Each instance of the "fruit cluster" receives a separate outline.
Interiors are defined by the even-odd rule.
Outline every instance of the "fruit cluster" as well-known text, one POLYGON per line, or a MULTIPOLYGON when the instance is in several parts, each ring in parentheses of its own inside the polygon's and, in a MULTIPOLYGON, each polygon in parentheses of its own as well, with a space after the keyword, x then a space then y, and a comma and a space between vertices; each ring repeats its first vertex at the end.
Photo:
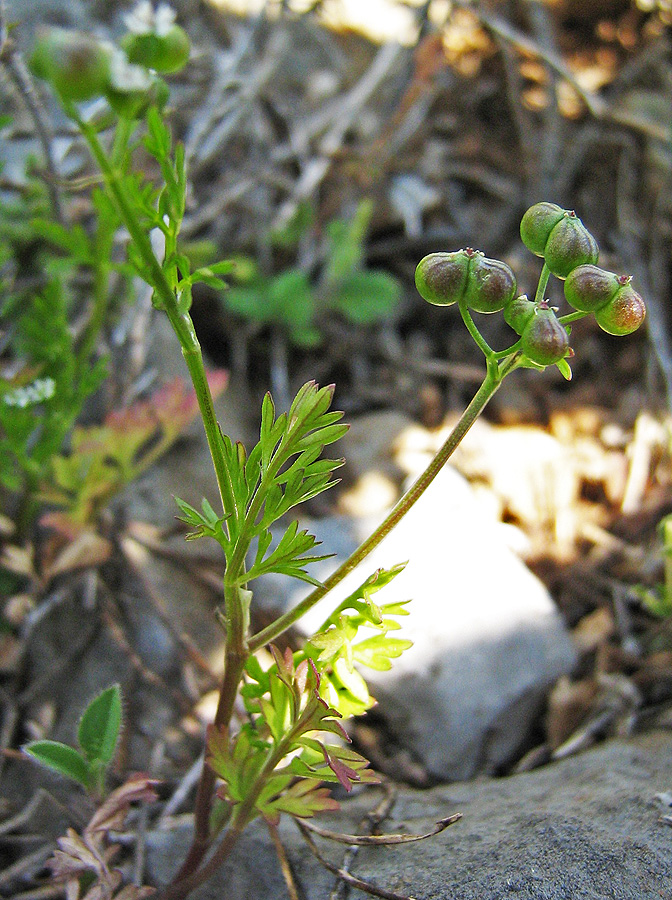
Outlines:
POLYGON ((612 335, 626 335, 636 330, 645 318, 645 304, 641 297, 631 286, 630 277, 617 275, 597 267, 599 251, 596 241, 575 213, 548 202, 534 204, 523 216, 520 227, 521 238, 528 249, 544 259, 545 266, 540 285, 541 297, 531 301, 526 295, 518 295, 515 275, 504 262, 488 259, 481 252, 470 249, 429 254, 417 266, 415 279, 418 292, 429 302, 436 305, 451 305, 457 302, 463 308, 482 313, 503 311, 504 319, 520 338, 520 349, 531 363, 542 367, 558 363, 571 354, 567 329, 543 295, 548 275, 552 274, 564 281, 564 296, 575 312, 572 317, 592 313, 603 330, 612 335))
POLYGON ((31 69, 36 76, 49 82, 65 106, 105 96, 116 113, 123 118, 133 119, 142 115, 150 105, 165 106, 169 90, 160 75, 177 72, 185 66, 189 58, 190 44, 187 34, 175 21, 175 13, 163 3, 155 12, 148 0, 143 0, 125 19, 129 30, 118 47, 87 34, 58 27, 43 28, 39 31, 30 61, 31 69))

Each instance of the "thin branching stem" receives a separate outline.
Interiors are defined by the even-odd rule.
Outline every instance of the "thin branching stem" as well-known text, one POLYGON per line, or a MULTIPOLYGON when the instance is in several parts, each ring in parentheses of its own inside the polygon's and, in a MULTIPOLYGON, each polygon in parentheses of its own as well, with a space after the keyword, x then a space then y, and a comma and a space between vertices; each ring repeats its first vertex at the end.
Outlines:
POLYGON ((504 376, 515 367, 517 359, 513 364, 510 359, 500 366, 489 358, 486 378, 449 436, 427 468, 400 500, 377 529, 320 587, 316 588, 301 602, 251 638, 248 649, 253 652, 276 639, 307 612, 324 596, 335 587, 375 549, 422 495, 438 474, 499 387, 504 376))

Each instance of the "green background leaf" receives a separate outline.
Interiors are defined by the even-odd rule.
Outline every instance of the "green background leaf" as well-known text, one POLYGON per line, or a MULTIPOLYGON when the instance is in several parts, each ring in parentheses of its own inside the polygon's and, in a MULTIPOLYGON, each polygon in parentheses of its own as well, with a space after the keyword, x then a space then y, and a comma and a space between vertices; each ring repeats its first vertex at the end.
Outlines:
POLYGON ((107 766, 113 759, 121 727, 122 715, 122 706, 120 685, 116 684, 101 693, 90 702, 80 721, 78 732, 78 741, 86 757, 90 763, 98 763, 107 766))
POLYGON ((56 741, 42 740, 29 743, 23 747, 24 752, 41 764, 61 774, 78 782, 88 789, 91 778, 90 768, 80 753, 73 748, 56 741))

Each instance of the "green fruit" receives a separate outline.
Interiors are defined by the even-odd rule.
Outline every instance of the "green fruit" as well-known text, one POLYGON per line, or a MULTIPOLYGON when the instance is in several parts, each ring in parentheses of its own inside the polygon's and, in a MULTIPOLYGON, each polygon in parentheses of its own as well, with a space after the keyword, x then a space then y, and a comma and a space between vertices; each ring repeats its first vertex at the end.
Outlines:
POLYGON ((570 306, 579 311, 588 313, 593 312, 605 306, 625 284, 629 282, 630 278, 626 276, 619 276, 591 264, 585 264, 577 267, 570 272, 564 284, 564 291, 565 297, 570 306))
POLYGON ((604 306, 595 312, 595 318, 601 328, 606 332, 612 335, 621 336, 629 334, 637 330, 644 320, 646 313, 645 303, 640 295, 626 282, 618 291, 614 297, 604 306))
POLYGON ((87 34, 56 27, 41 30, 38 35, 30 62, 30 67, 36 76, 48 81, 63 101, 76 103, 92 99, 104 93, 108 82, 110 67, 111 49, 87 34))
POLYGON ((538 256, 543 257, 549 236, 554 227, 565 216, 565 211, 558 205, 547 202, 540 202, 529 208, 523 216, 520 226, 521 238, 526 247, 538 256))
POLYGON ((597 262, 599 251, 596 241, 577 216, 572 211, 564 214, 551 231, 544 250, 544 256, 546 264, 552 273, 563 280, 577 267, 584 264, 593 264, 597 262))
POLYGON ((535 313, 537 305, 534 301, 529 299, 526 295, 521 295, 513 300, 504 307, 504 318, 507 323, 518 335, 522 335, 525 328, 530 319, 535 313))
POLYGON ((458 302, 462 297, 466 288, 470 263, 474 254, 473 250, 468 249, 454 252, 439 252, 430 254, 422 259, 416 268, 415 281, 418 292, 427 301, 435 305, 447 306, 458 302))
POLYGON ((142 65, 163 74, 173 73, 182 70, 188 61, 190 50, 190 40, 184 29, 174 23, 163 35, 155 32, 131 33, 127 34, 122 41, 122 45, 131 63, 142 65))
POLYGON ((485 313, 494 313, 504 308, 514 297, 517 287, 516 278, 509 266, 498 260, 489 259, 480 254, 475 254, 471 259, 464 298, 468 307, 476 312, 485 313))
POLYGON ((521 336, 521 347, 526 356, 533 362, 542 366, 547 366, 558 362, 568 354, 569 344, 567 331, 557 319, 553 311, 544 300, 537 307, 533 315, 529 320, 521 336))

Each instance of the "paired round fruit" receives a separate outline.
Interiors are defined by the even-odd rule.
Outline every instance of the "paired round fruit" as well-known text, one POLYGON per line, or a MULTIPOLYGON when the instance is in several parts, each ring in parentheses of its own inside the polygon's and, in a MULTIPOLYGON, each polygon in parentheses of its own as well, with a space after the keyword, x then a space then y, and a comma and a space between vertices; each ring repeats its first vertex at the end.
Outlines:
POLYGON ((579 265, 596 263, 599 255, 599 248, 594 238, 573 211, 564 210, 555 204, 544 202, 533 205, 528 209, 521 220, 520 233, 524 244, 535 254, 544 258, 549 270, 560 279, 564 279, 579 265))
POLYGON ((558 362, 569 354, 569 340, 567 330, 558 320, 553 309, 549 305, 547 301, 542 301, 534 305, 535 308, 527 320, 521 335, 521 347, 526 356, 533 362, 542 366, 547 366, 558 362))
POLYGON ((587 264, 578 267, 572 271, 565 281, 564 289, 565 297, 570 306, 579 311, 593 314, 600 327, 609 334, 621 336, 634 332, 643 322, 646 312, 645 303, 639 294, 632 288, 630 276, 620 276, 602 269, 594 265, 587 264))
POLYGON ((86 101, 103 95, 108 85, 112 49, 107 45, 86 34, 57 27, 52 27, 39 30, 30 60, 31 70, 37 77, 49 81, 64 103, 76 103, 86 101))
POLYGON ((34 74, 50 83, 64 104, 77 103, 104 96, 118 115, 130 119, 140 117, 150 106, 157 105, 160 109, 168 99, 168 88, 157 73, 172 73, 181 70, 188 60, 190 48, 189 39, 185 31, 165 16, 160 17, 161 6, 156 14, 156 28, 140 32, 130 31, 122 41, 123 50, 79 32, 57 27, 45 28, 39 32, 30 62, 34 74))
POLYGON ((518 335, 522 335, 523 332, 530 319, 534 314, 537 308, 537 304, 533 300, 529 300, 527 295, 521 295, 513 300, 504 307, 503 317, 507 323, 518 335))
POLYGON ((504 262, 486 258, 482 252, 468 248, 453 252, 433 253, 423 258, 416 268, 415 281, 418 291, 424 299, 435 305, 447 306, 462 301, 472 310, 483 313, 492 313, 502 310, 515 296, 517 286, 515 277, 511 269, 504 262))
POLYGON ((178 25, 173 24, 163 33, 152 31, 141 33, 129 32, 122 41, 122 46, 125 51, 130 62, 144 66, 162 74, 168 74, 180 71, 188 62, 190 50, 190 40, 185 30, 178 25))

